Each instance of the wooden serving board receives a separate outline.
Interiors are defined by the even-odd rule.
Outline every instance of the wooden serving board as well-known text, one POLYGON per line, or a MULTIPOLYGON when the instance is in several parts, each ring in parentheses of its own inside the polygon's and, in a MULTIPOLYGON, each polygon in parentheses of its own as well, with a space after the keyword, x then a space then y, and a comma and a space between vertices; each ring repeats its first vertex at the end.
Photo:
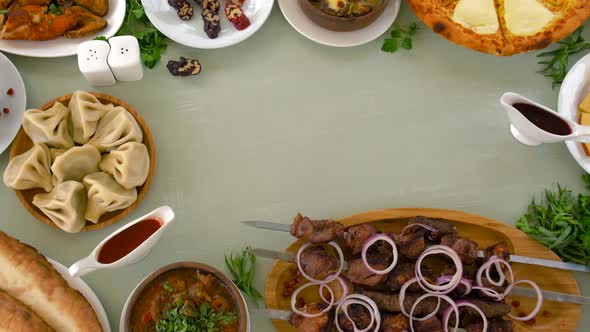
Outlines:
MULTIPOLYGON (((552 251, 512 226, 487 218, 458 211, 420 208, 401 208, 367 212, 343 218, 338 220, 346 227, 369 222, 383 232, 400 232, 407 224, 408 218, 415 216, 423 216, 444 219, 457 227, 460 236, 469 238, 475 241, 483 248, 501 241, 506 241, 514 254, 553 260, 560 260, 552 251)), ((539 314, 536 318, 536 323, 532 326, 519 321, 514 321, 515 331, 550 331, 573 332, 580 317, 581 310, 580 305, 545 301, 541 310, 545 315, 539 314)), ((529 279, 537 283, 542 289, 578 295, 580 294, 576 280, 571 272, 543 267, 521 264, 512 264, 516 279, 529 279)), ((282 261, 275 261, 272 269, 266 280, 265 294, 267 308, 272 309, 290 310, 290 298, 285 298, 282 294, 284 289, 283 285, 284 281, 289 280, 292 269, 296 268, 295 264, 282 261)), ((513 310, 513 314, 524 312, 529 313, 537 300, 524 297, 508 297, 508 303, 515 299, 521 303, 520 307, 513 310)), ((297 332, 287 321, 274 320, 273 324, 278 332, 297 332)), ((288 247, 286 251, 295 253, 304 242, 298 239, 288 247)))
MULTIPOLYGON (((135 119, 141 128, 144 136, 143 144, 145 144, 148 150, 150 158, 150 167, 147 179, 143 185, 137 188, 137 200, 131 205, 125 209, 104 213, 97 224, 87 221, 85 226, 81 231, 88 231, 101 229, 118 221, 127 215, 138 206, 149 189, 155 172, 156 162, 156 149, 154 140, 150 129, 145 121, 133 107, 125 102, 115 97, 103 93, 91 92, 91 94, 95 95, 101 103, 124 107, 135 119)), ((17 197, 24 207, 28 211, 37 219, 43 223, 55 228, 59 228, 35 206, 32 204, 33 198, 36 194, 45 192, 43 189, 37 188, 26 190, 15 190, 17 197)), ((27 151, 33 146, 33 143, 21 126, 12 144, 9 156, 9 160, 27 151)), ((45 111, 53 106, 57 101, 67 106, 73 94, 68 94, 51 100, 38 109, 45 111)))

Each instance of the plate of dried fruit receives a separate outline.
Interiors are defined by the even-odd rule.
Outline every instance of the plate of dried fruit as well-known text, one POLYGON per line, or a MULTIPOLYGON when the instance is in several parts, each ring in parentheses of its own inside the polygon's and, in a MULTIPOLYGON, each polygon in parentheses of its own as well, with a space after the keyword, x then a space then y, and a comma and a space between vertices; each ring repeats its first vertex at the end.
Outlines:
POLYGON ((158 30, 171 39, 186 46, 203 49, 215 49, 234 45, 248 38, 258 31, 267 19, 272 9, 274 1, 264 0, 197 0, 195 5, 192 0, 172 0, 168 1, 152 0, 142 0, 145 11, 150 21, 158 30))
POLYGON ((575 331, 581 312, 580 304, 549 301, 538 295, 550 291, 579 295, 580 291, 572 272, 544 267, 507 262, 508 253, 557 261, 558 257, 550 250, 510 225, 487 218, 458 211, 417 208, 376 210, 331 221, 315 221, 300 215, 296 217, 290 232, 300 239, 290 245, 274 264, 266 280, 266 304, 273 321, 276 331, 289 332, 306 327, 330 324, 348 325, 352 322, 360 329, 371 331, 394 326, 400 330, 439 331, 455 309, 459 315, 460 324, 469 331, 493 330, 498 331, 575 331), (418 314, 427 316, 421 320, 413 320, 413 329, 407 316, 416 318, 418 314), (513 290, 528 293, 531 297, 516 296, 513 290), (315 283, 306 281, 310 276, 321 281, 315 283), (402 314, 400 303, 404 303, 407 312, 402 314), (293 308, 310 317, 292 313, 293 308), (424 330, 425 324, 438 324, 438 330, 431 325, 424 330), (492 291, 492 281, 501 284, 492 291), (456 307, 472 307, 466 312, 456 307), (330 310, 326 303, 331 303, 335 310, 330 310), (440 308, 442 315, 428 314, 437 312, 440 308), (339 269, 337 256, 341 256, 339 269), (504 267, 498 267, 499 260, 504 267), (483 256, 478 249, 484 250, 483 256))
POLYGON ((21 122, 22 117, 26 107, 26 93, 24 84, 21 76, 16 68, 6 56, 0 53, 0 84, 0 153, 2 153, 10 144, 18 132, 21 122))

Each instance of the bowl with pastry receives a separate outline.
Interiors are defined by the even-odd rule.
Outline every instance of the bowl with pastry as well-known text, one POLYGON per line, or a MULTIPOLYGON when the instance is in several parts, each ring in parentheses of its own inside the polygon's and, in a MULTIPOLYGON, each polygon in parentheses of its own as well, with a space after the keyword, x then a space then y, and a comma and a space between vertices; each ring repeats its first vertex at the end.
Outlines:
POLYGON ((23 122, 10 150, 10 160, 3 174, 4 184, 13 189, 22 205, 41 222, 70 233, 100 229, 112 224, 124 217, 137 206, 149 189, 155 169, 156 157, 155 143, 148 125, 133 107, 120 99, 105 94, 77 91, 71 94, 59 97, 38 108, 25 111, 23 122))
POLYGON ((391 0, 298 0, 303 11, 307 17, 317 24, 327 29, 335 31, 352 31, 362 29, 374 22, 383 12, 391 0))
POLYGON ((125 1, 119 0, 0 0, 0 50, 19 55, 35 57, 63 57, 77 54, 78 45, 85 41, 93 39, 98 36, 110 37, 115 35, 121 26, 125 17, 126 7, 125 1))
POLYGON ((249 314, 245 301, 240 292, 233 282, 219 270, 205 264, 194 262, 177 262, 165 266, 155 271, 143 279, 131 293, 124 306, 120 321, 119 330, 123 332, 156 331, 172 331, 177 322, 182 322, 187 331, 204 331, 249 332, 249 314))

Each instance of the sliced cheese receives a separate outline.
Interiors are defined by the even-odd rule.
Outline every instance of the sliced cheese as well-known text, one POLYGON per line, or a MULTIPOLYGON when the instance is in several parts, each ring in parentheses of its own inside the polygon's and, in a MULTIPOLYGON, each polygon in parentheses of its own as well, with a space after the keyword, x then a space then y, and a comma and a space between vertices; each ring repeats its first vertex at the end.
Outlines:
POLYGON ((496 10, 494 3, 494 0, 460 0, 457 4, 454 11, 452 19, 464 27, 473 31, 479 34, 493 34, 497 32, 499 28, 499 23, 496 10))
POLYGON ((506 27, 514 35, 526 36, 535 34, 539 32, 550 22, 554 19, 555 15, 541 3, 537 0, 504 0, 504 17, 506 21, 506 27))
MULTIPOLYGON (((590 126, 590 114, 588 113, 581 113, 580 118, 580 124, 586 126, 590 126)), ((582 143, 582 145, 587 155, 590 156, 590 144, 588 143, 582 143)))
POLYGON ((578 108, 579 108, 581 112, 588 113, 590 113, 590 94, 588 94, 579 105, 578 108))

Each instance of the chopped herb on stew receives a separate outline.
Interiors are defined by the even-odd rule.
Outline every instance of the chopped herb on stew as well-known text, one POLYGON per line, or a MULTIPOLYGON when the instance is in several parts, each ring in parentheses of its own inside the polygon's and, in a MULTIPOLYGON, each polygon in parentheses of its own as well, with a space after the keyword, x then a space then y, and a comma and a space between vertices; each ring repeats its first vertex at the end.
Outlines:
POLYGON ((165 283, 162 283, 163 288, 167 291, 171 293, 172 292, 174 291, 174 288, 170 286, 171 285, 167 282, 163 282, 165 283))
POLYGON ((237 319, 237 314, 233 312, 215 312, 208 303, 202 303, 198 310, 187 313, 184 312, 184 307, 177 306, 165 313, 162 319, 157 322, 156 327, 156 332, 173 332, 177 331, 196 332, 216 332, 221 330, 218 326, 218 324, 228 325, 234 323, 237 319))

